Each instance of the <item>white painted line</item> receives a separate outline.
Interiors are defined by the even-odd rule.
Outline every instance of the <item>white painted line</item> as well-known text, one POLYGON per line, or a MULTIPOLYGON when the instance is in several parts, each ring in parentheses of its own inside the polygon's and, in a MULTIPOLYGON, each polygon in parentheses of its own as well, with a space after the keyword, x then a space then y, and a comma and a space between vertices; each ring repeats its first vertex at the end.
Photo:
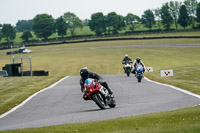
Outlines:
POLYGON ((16 106, 7 112, 3 113, 5 114, 0 115, 0 119, 4 117, 13 112, 25 104, 29 101, 34 97, 40 93, 41 93, 55 86, 61 82, 69 77, 70 76, 67 76, 58 81, 48 87, 37 92, 29 97, 24 101, 20 104, 16 106))
POLYGON ((161 85, 169 87, 176 90, 180 91, 184 93, 195 97, 200 99, 200 95, 196 94, 186 90, 176 87, 172 85, 162 83, 154 81, 151 80, 145 77, 143 78, 147 80, 147 81, 155 83, 161 85))

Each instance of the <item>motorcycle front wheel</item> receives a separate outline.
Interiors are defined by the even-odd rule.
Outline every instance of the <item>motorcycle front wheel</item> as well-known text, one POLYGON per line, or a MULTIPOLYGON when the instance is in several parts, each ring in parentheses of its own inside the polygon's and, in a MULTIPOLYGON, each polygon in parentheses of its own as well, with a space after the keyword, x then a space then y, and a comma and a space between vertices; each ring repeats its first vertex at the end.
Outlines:
POLYGON ((92 98, 93 100, 97 105, 100 109, 105 109, 106 107, 104 100, 104 99, 101 95, 100 93, 97 93, 93 95, 92 98))
POLYGON ((141 83, 142 77, 142 75, 140 73, 137 78, 139 83, 140 81, 141 83))
POLYGON ((141 78, 138 78, 138 82, 141 82, 141 78))
POLYGON ((126 70, 127 77, 131 76, 130 75, 130 69, 126 70))

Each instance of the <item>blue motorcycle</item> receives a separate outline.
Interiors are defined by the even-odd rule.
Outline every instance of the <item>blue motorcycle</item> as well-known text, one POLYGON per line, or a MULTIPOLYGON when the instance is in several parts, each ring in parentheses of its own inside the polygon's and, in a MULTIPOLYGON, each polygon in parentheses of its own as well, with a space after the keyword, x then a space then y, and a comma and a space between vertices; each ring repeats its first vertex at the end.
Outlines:
POLYGON ((140 65, 139 64, 136 68, 136 72, 135 75, 139 83, 140 81, 141 83, 142 78, 144 77, 144 73, 143 69, 145 69, 140 65))

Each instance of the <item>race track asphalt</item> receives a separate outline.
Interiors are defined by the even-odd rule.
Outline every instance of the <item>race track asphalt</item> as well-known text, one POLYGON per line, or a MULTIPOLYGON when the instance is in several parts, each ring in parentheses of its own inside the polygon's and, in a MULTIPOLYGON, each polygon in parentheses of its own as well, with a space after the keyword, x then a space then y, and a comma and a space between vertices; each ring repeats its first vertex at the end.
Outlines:
POLYGON ((143 79, 141 83, 138 83, 135 77, 132 74, 129 78, 125 75, 103 75, 104 80, 107 82, 114 93, 117 105, 115 108, 110 109, 100 110, 96 104, 92 101, 84 101, 82 98, 82 94, 80 90, 79 80, 80 76, 71 76, 65 79, 59 83, 55 86, 47 90, 40 93, 34 97, 25 104, 11 113, 0 119, 0 130, 18 129, 27 128, 39 127, 62 124, 71 123, 75 123, 91 121, 105 120, 120 117, 130 116, 163 111, 174 110, 182 108, 195 106, 200 104, 200 99, 196 97, 189 95, 166 86, 156 84, 143 79))

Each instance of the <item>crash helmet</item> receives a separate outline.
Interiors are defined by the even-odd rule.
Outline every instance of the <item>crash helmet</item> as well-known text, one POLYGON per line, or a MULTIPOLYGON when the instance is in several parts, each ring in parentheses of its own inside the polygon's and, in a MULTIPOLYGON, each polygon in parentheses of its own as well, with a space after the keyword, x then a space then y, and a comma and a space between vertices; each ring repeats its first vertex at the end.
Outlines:
POLYGON ((89 72, 87 67, 85 67, 81 69, 80 72, 81 77, 84 79, 88 78, 88 76, 89 72))
POLYGON ((125 54, 125 58, 128 58, 128 54, 125 54))
POLYGON ((137 57, 136 60, 138 64, 140 61, 140 57, 137 57))

